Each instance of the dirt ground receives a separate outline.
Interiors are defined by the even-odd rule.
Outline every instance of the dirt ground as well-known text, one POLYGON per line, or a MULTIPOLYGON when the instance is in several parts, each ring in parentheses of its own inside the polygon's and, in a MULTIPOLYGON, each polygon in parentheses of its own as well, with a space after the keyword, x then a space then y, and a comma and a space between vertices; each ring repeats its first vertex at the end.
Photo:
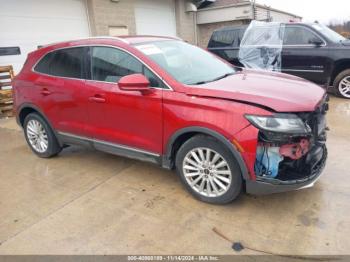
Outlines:
MULTIPOLYGON (((254 248, 280 254, 309 255, 321 255, 350 254, 350 101, 332 97, 328 119, 330 129, 328 142, 329 158, 323 175, 313 188, 292 192, 261 197, 243 195, 230 205, 222 206, 209 205, 195 200, 183 187, 173 171, 167 171, 150 164, 76 147, 67 148, 58 157, 50 159, 40 159, 33 154, 26 144, 21 130, 16 124, 14 119, 0 119, 0 254, 217 254, 235 254, 229 243, 213 231, 214 226, 228 238, 254 248)), ((260 254, 246 249, 239 254, 260 254)))

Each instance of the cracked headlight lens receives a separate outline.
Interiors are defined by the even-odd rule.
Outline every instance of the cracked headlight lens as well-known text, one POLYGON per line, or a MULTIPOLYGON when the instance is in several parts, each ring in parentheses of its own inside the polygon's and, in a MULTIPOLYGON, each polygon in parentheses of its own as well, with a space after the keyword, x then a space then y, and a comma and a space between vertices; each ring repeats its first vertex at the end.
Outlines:
POLYGON ((306 124, 297 116, 293 114, 276 114, 272 116, 244 115, 248 121, 253 125, 259 129, 266 131, 283 133, 296 134, 307 134, 311 132, 310 127, 306 124))

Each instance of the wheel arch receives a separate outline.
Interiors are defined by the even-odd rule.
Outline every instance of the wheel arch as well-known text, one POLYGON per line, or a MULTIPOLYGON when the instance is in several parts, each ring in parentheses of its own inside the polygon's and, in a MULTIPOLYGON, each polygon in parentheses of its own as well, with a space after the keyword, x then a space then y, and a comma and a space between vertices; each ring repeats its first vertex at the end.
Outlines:
POLYGON ((336 61, 332 72, 331 78, 331 82, 330 82, 332 86, 334 86, 334 82, 336 78, 339 74, 345 70, 350 69, 350 59, 343 59, 336 61))
POLYGON ((230 152, 237 162, 239 166, 243 179, 245 180, 249 179, 248 171, 244 161, 240 153, 239 152, 230 141, 221 134, 216 131, 204 127, 194 126, 192 127, 187 127, 179 130, 174 133, 170 138, 168 142, 165 150, 165 154, 163 157, 163 167, 170 169, 174 167, 175 160, 175 156, 177 151, 183 143, 192 137, 196 135, 200 135, 201 134, 210 136, 216 139, 229 149, 230 152))
POLYGON ((23 127, 24 121, 27 115, 31 113, 36 113, 43 117, 48 124, 50 124, 50 127, 52 127, 46 116, 44 114, 38 107, 30 103, 25 103, 21 105, 18 110, 17 119, 18 124, 23 127))
POLYGON ((46 122, 49 126, 55 135, 57 140, 61 147, 62 145, 62 144, 60 140, 58 138, 57 133, 53 127, 51 123, 42 111, 36 106, 30 103, 23 103, 19 108, 17 112, 16 119, 17 123, 23 128, 25 117, 31 113, 36 113, 42 117, 46 122))

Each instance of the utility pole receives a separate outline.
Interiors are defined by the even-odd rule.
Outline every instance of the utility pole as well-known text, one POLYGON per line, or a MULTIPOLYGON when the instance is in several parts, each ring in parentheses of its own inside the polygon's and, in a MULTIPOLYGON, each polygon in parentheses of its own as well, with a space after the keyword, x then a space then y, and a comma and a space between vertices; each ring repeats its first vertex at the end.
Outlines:
POLYGON ((268 6, 267 9, 267 22, 272 22, 271 11, 270 6, 268 6))
POLYGON ((256 0, 251 0, 252 12, 252 16, 254 21, 255 20, 257 19, 256 14, 256 4, 255 6, 256 0))

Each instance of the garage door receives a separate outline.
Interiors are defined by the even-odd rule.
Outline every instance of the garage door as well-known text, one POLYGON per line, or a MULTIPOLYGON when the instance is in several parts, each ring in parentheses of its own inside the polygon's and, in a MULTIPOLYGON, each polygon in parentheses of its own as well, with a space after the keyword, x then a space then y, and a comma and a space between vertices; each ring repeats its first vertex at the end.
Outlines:
POLYGON ((89 36, 89 30, 85 0, 5 0, 1 1, 0 14, 0 65, 13 65, 16 74, 20 70, 29 52, 35 50, 38 46, 50 43, 89 36), (8 51, 15 53, 15 50, 6 50, 2 47, 20 47, 21 55, 4 55, 8 51))
POLYGON ((136 28, 137 34, 142 35, 153 35, 172 36, 176 36, 175 4, 173 0, 138 0, 135 6, 136 28))

